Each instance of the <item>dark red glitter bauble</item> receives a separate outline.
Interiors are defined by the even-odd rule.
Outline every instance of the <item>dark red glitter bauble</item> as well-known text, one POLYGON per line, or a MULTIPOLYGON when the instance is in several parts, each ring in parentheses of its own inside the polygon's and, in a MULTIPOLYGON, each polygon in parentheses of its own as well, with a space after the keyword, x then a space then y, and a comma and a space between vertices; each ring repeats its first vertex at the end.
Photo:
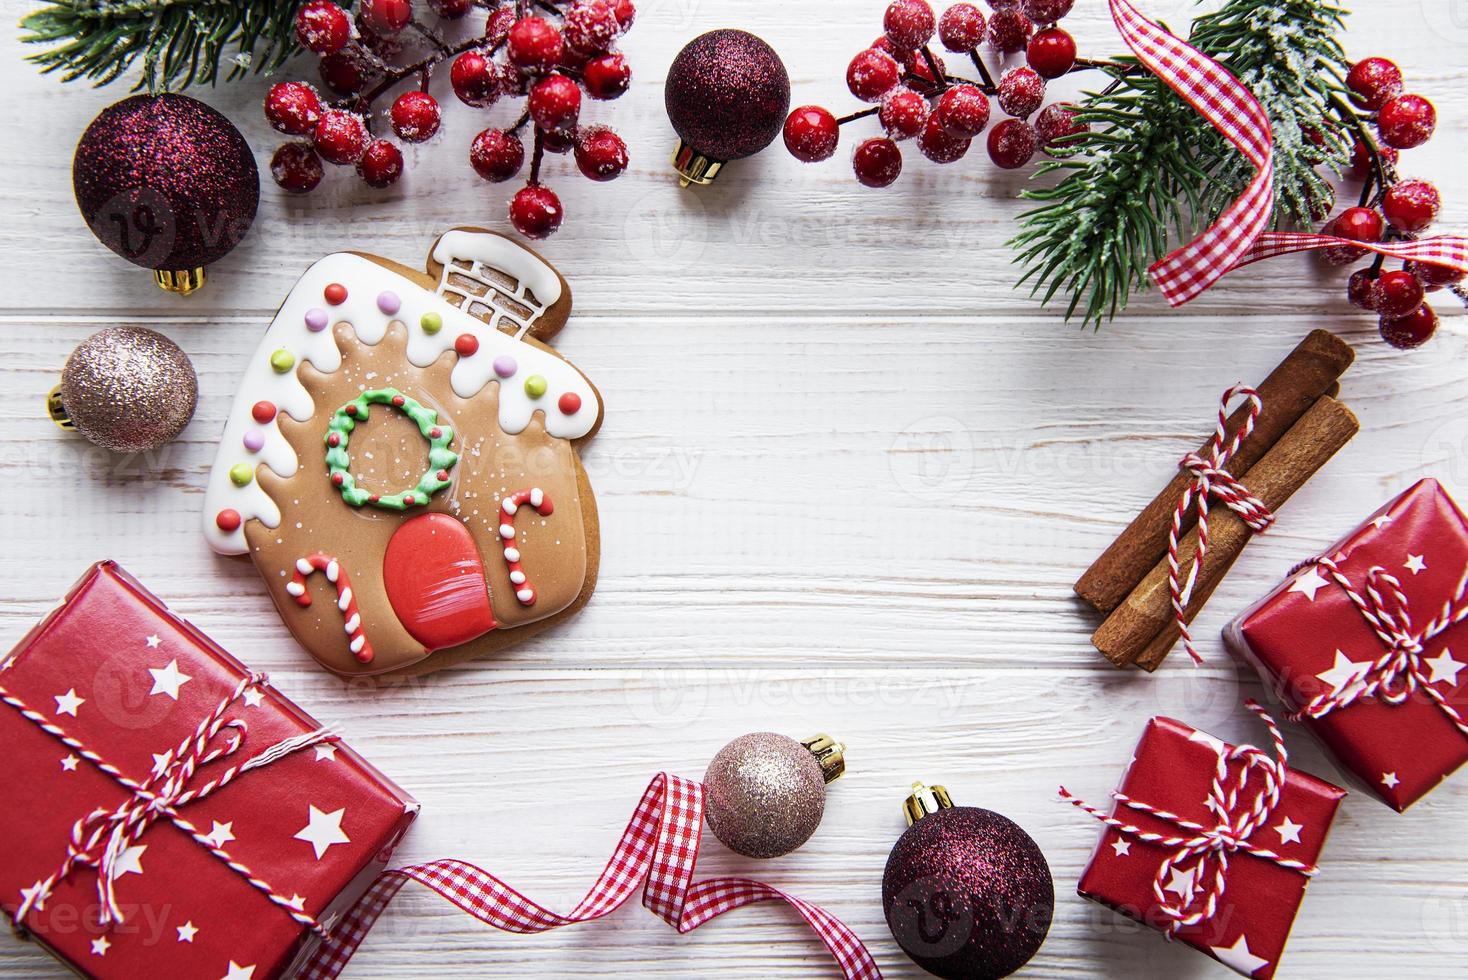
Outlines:
POLYGON ((724 162, 750 156, 766 147, 779 136, 790 105, 790 85, 787 70, 776 52, 760 38, 741 30, 719 29, 700 35, 683 48, 670 67, 665 89, 665 108, 675 131, 686 144, 704 156, 724 162))
POLYGON ((882 885, 883 909, 895 940, 915 963, 934 975, 955 980, 997 980, 1019 969, 1038 951, 1048 933, 1054 910, 1054 887, 1049 867, 1037 844, 1022 828, 1000 814, 972 806, 940 810, 916 821, 895 844, 887 862, 882 885))
POLYGON ((227 118, 206 104, 180 94, 134 96, 108 107, 86 128, 73 157, 73 178, 76 201, 87 224, 102 243, 130 262, 148 269, 177 271, 202 268, 224 256, 242 240, 253 223, 259 199, 259 175, 255 160, 244 138, 227 118))

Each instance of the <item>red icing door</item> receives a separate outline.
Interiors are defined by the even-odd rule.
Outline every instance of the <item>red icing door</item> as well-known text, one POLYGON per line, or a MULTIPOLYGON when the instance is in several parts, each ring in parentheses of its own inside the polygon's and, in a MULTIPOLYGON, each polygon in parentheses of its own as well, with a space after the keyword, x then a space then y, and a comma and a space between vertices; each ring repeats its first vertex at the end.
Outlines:
POLYGON ((404 523, 391 537, 384 556, 384 586, 394 612, 409 633, 430 651, 454 647, 496 628, 481 557, 470 533, 458 520, 441 513, 420 515, 404 523))

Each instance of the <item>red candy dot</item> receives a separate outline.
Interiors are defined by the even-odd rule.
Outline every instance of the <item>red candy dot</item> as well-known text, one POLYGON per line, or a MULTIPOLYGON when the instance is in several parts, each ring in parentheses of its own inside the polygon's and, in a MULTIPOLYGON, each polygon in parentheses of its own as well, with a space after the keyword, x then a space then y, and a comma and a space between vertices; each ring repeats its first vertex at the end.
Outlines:
POLYGON ((405 403, 404 397, 400 395, 392 396, 392 404, 396 407, 402 407, 405 403))
POLYGON ((334 306, 340 305, 346 301, 348 294, 346 287, 339 283, 332 283, 325 287, 324 293, 324 297, 328 303, 334 306))
POLYGON ((455 341, 454 347, 459 356, 466 357, 474 355, 479 350, 479 342, 474 335, 465 333, 459 336, 455 341))
POLYGON ((228 533, 232 533, 240 528, 242 521, 241 516, 237 510, 227 508, 220 511, 216 516, 216 524, 219 529, 228 533))
POLYGON ((441 428, 435 427, 430 430, 429 437, 435 439, 441 437, 442 433, 441 428))
POLYGON ((333 484, 339 487, 344 484, 344 475, 340 472, 332 474, 331 478, 333 484))
POLYGON ((376 504, 380 501, 380 496, 377 494, 373 494, 369 496, 369 502, 376 504))
POLYGON ((252 408, 252 416, 257 423, 264 424, 268 423, 274 419, 277 413, 276 407, 272 402, 263 400, 256 403, 252 408))
POLYGON ((404 496, 403 500, 405 505, 412 506, 415 502, 415 497, 411 494, 409 494, 404 496))
POLYGON ((336 447, 340 445, 340 435, 336 433, 333 433, 328 436, 327 443, 329 447, 336 447))
POLYGON ((350 416, 354 416, 358 414, 358 406, 355 404, 350 404, 345 407, 346 414, 350 416))
POLYGON ((580 410, 582 402, 580 396, 573 392, 569 392, 562 395, 558 402, 559 409, 563 414, 570 415, 574 415, 580 410))
POLYGON ((437 479, 441 481, 445 481, 449 478, 446 470, 439 470, 437 473, 437 479))

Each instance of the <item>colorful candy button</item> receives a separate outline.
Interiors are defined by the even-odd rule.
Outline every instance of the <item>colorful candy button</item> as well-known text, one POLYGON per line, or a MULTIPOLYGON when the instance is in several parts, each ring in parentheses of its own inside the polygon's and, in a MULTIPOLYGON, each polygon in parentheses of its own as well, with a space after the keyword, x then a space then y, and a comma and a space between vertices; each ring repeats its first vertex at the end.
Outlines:
POLYGON ((241 462, 233 465, 229 471, 229 475, 232 482, 237 486, 243 487, 248 485, 252 482, 254 470, 250 464, 241 462))
POLYGON ((423 314, 420 320, 420 326, 424 332, 431 335, 439 332, 443 325, 443 321, 441 315, 435 312, 428 312, 423 314))
POLYGON ((266 424, 273 420, 276 416, 277 412, 276 406, 271 402, 267 400, 263 400, 254 404, 252 408, 252 416, 257 423, 266 424))
POLYGON ((312 308, 306 312, 304 319, 306 326, 312 332, 319 332, 325 329, 328 325, 329 321, 329 317, 326 311, 319 308, 312 308))
POLYGON ((323 295, 328 303, 335 306, 340 305, 345 302, 348 296, 348 292, 345 286, 339 283, 331 283, 325 287, 323 295))
POLYGON ((402 305, 400 297, 396 293, 389 290, 381 292, 377 298, 377 305, 380 311, 387 315, 392 315, 400 311, 402 305))
POLYGON ((262 430, 256 429, 251 429, 244 434, 243 439, 243 444, 247 450, 253 453, 257 453, 264 447, 265 441, 265 436, 262 430))
POLYGON ((273 369, 278 373, 283 374, 291 370, 295 363, 295 356, 289 351, 283 348, 277 350, 270 355, 270 363, 273 369))
POLYGON ((497 376, 504 378, 512 377, 518 371, 518 365, 516 359, 510 356, 505 355, 496 358, 493 364, 493 368, 497 376))
POLYGON ((454 346, 457 353, 462 357, 468 357, 474 355, 479 350, 479 341, 473 334, 465 333, 456 338, 454 346))
POLYGON ((561 412, 566 415, 573 415, 580 411, 582 403, 580 396, 573 392, 567 392, 561 396, 558 402, 558 406, 561 412))
POLYGON ((227 507, 216 514, 216 524, 219 529, 227 533, 232 533, 240 528, 242 521, 241 516, 238 511, 227 507))
POLYGON ((527 378, 524 384, 524 389, 527 395, 534 399, 537 399, 544 395, 548 389, 548 382, 543 376, 536 374, 527 378))

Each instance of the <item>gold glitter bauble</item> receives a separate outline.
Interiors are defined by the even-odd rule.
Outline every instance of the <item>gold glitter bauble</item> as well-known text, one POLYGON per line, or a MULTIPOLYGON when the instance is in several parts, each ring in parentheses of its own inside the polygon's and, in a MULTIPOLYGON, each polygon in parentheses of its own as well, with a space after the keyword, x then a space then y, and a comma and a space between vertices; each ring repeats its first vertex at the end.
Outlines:
POLYGON ((62 412, 72 427, 96 445, 118 452, 139 452, 154 449, 175 438, 191 419, 197 403, 197 377, 188 356, 173 342, 155 331, 133 327, 112 327, 91 336, 72 352, 64 367, 58 392, 62 412))
POLYGON ((827 783, 820 764, 810 750, 794 739, 774 733, 754 733, 737 738, 721 749, 711 762, 704 778, 707 822, 719 840, 736 853, 755 858, 777 857, 796 849, 814 833, 823 816, 827 783))

